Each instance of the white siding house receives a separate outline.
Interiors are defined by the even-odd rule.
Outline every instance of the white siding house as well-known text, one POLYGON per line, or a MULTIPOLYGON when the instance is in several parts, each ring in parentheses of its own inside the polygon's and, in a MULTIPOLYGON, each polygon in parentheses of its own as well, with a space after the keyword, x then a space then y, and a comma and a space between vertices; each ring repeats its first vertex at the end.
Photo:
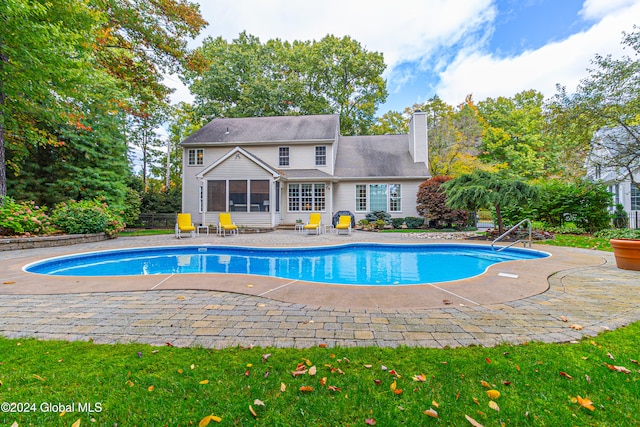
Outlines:
POLYGON ((631 173, 636 181, 640 181, 640 127, 634 127, 626 128, 616 127, 603 129, 595 132, 591 145, 592 150, 586 162, 586 178, 595 181, 599 181, 607 185, 610 193, 612 193, 614 206, 610 208, 613 213, 616 204, 621 204, 629 215, 629 227, 634 228, 640 228, 640 189, 632 183, 631 173))
POLYGON ((299 219, 307 222, 310 212, 321 212, 323 224, 330 224, 336 211, 351 211, 358 221, 373 210, 385 210, 395 217, 419 216, 416 207, 416 195, 420 184, 429 178, 427 156, 428 149, 426 113, 417 112, 412 115, 409 135, 353 136, 340 136, 339 115, 328 115, 214 119, 183 141, 183 168, 182 211, 191 214, 194 221, 204 225, 217 224, 219 212, 231 212, 235 224, 250 227, 272 228, 282 224, 292 224, 299 219))

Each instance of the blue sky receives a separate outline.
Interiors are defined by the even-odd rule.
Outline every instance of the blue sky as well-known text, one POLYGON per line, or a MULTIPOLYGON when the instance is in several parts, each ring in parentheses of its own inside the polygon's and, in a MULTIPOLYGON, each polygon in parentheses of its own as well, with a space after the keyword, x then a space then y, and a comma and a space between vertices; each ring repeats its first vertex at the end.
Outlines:
MULTIPOLYGON (((476 101, 501 96, 510 97, 523 90, 536 89, 549 98, 555 93, 556 84, 561 84, 571 91, 586 74, 595 54, 622 55, 620 43, 623 31, 633 31, 633 24, 640 24, 640 0, 393 0, 332 0, 314 1, 292 0, 200 0, 201 12, 209 24, 201 36, 192 43, 193 48, 206 36, 221 36, 228 40, 235 38, 242 30, 259 37, 264 42, 273 38, 288 40, 318 40, 328 34, 339 36, 349 35, 369 50, 383 53, 387 67, 385 74, 389 95, 386 103, 378 109, 379 116, 390 110, 399 111, 437 95, 451 105, 458 105, 470 93, 476 101)), ((172 98, 176 101, 191 101, 188 90, 181 85, 176 77, 170 77, 167 82, 178 89, 172 98)))

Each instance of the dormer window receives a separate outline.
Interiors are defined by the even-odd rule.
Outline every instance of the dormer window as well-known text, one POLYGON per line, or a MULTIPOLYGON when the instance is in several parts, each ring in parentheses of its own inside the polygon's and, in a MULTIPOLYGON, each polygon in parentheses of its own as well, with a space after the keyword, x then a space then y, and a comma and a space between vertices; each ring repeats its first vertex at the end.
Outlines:
POLYGON ((316 146, 315 149, 315 165, 318 166, 326 166, 326 146, 316 146))
POLYGON ((288 166, 290 165, 289 158, 289 147, 279 147, 279 166, 288 166))

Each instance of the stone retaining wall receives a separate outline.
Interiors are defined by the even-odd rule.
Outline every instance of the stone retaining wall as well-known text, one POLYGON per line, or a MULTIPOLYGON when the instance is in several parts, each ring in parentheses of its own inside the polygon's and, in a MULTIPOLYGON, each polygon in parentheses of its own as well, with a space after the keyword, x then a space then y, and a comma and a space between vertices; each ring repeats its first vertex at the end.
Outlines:
POLYGON ((40 248, 60 246, 65 246, 83 243, 90 243, 110 239, 105 233, 97 233, 95 234, 79 234, 39 237, 26 237, 16 238, 0 239, 0 251, 4 251, 40 248))

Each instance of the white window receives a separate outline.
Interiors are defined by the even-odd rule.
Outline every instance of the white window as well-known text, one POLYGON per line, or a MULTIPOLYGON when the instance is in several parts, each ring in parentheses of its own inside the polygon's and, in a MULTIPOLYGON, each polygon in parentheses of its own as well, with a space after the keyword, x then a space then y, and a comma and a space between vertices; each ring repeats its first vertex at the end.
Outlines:
POLYGON ((204 151, 204 149, 189 149, 188 152, 188 165, 191 166, 196 166, 203 165, 204 151))
POLYGON ((631 196, 630 194, 631 200, 631 210, 640 210, 640 191, 636 186, 632 184, 631 187, 631 196))
POLYGON ((367 212, 367 186, 362 184, 356 185, 355 204, 355 210, 358 212, 367 212))
POLYGON ((279 147, 279 166, 289 166, 290 164, 290 160, 289 155, 290 157, 290 152, 289 147, 279 147))
POLYGON ((326 166, 326 146, 316 146, 315 149, 315 165, 318 166, 326 166))
POLYGON ((315 183, 307 183, 303 184, 288 184, 288 211, 325 211, 326 189, 325 184, 315 183))
POLYGON ((371 184, 368 186, 361 184, 357 184, 355 188, 355 210, 359 212, 374 211, 401 212, 402 208, 401 184, 371 184))

